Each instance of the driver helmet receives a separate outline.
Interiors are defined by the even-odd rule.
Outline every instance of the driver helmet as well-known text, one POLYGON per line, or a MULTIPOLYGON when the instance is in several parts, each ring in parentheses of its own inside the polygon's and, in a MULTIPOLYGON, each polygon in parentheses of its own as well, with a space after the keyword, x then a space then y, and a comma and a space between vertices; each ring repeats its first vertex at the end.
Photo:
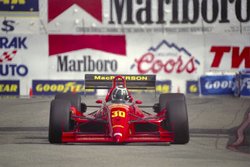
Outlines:
POLYGON ((118 86, 113 90, 112 95, 112 100, 119 101, 125 101, 129 100, 129 97, 127 89, 122 86, 123 85, 120 85, 118 86))

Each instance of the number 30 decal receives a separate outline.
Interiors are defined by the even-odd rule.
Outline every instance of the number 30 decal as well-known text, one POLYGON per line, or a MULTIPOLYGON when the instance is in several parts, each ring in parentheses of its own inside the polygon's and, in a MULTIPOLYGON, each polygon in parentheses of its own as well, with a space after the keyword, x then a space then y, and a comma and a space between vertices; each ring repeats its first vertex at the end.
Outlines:
POLYGON ((123 111, 117 110, 119 111, 113 111, 112 114, 112 118, 116 117, 120 117, 124 118, 125 116, 125 112, 123 111))

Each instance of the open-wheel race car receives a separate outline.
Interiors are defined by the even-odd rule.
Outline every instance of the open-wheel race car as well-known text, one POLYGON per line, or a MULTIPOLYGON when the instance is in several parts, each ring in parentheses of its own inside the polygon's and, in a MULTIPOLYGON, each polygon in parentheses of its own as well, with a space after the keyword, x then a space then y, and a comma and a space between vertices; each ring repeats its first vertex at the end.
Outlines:
POLYGON ((156 85, 156 75, 93 75, 85 74, 85 89, 109 89, 105 99, 106 100, 96 100, 97 106, 88 106, 83 102, 81 101, 81 97, 79 94, 69 93, 61 93, 56 95, 54 100, 51 101, 49 128, 49 143, 91 143, 95 142, 102 143, 120 143, 143 142, 160 142, 176 144, 185 144, 189 142, 189 133, 187 108, 184 94, 178 93, 174 93, 160 94, 158 103, 150 106, 143 106, 141 100, 134 100, 129 90, 136 89, 148 90, 149 89, 155 89, 156 85), (93 112, 85 112, 92 107, 98 107, 98 109, 93 112), (142 109, 152 107, 152 112, 147 112, 142 109))

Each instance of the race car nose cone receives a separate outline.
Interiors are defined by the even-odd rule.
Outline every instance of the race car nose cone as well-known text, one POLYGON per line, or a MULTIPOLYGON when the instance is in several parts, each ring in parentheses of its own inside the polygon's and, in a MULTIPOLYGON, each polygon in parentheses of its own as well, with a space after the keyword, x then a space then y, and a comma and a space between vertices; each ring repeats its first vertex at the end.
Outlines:
POLYGON ((122 140, 122 134, 120 133, 116 133, 115 132, 114 137, 116 143, 120 143, 122 140))

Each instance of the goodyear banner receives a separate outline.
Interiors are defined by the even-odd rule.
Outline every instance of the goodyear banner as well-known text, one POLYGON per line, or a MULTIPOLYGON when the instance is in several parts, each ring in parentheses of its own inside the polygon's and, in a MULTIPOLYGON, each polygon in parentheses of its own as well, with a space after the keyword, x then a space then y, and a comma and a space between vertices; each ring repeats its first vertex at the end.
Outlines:
POLYGON ((240 95, 243 96, 250 96, 250 75, 244 74, 242 75, 241 76, 241 88, 240 95))
POLYGON ((39 0, 0 0, 0 14, 3 15, 4 15, 5 12, 8 17, 10 13, 12 15, 19 16, 21 14, 32 14, 37 13, 38 16, 39 8, 39 0))
MULTIPOLYGON (((84 94, 85 92, 84 81, 64 80, 33 80, 32 84, 33 94, 34 95, 54 95, 58 93, 62 93, 71 92, 80 94, 84 94)), ((95 90, 91 89, 87 89, 86 92, 89 95, 93 95, 96 93, 95 90)))
POLYGON ((5 95, 19 95, 20 93, 20 84, 18 80, 7 80, 3 81, 0 81, 0 96, 5 95))
POLYGON ((232 91, 233 84, 233 80, 234 76, 228 75, 222 75, 220 76, 203 76, 200 78, 200 82, 201 94, 204 95, 227 95, 232 94, 233 96, 233 89, 232 91))
POLYGON ((186 84, 186 93, 189 94, 199 95, 199 82, 197 81, 187 81, 186 84))

